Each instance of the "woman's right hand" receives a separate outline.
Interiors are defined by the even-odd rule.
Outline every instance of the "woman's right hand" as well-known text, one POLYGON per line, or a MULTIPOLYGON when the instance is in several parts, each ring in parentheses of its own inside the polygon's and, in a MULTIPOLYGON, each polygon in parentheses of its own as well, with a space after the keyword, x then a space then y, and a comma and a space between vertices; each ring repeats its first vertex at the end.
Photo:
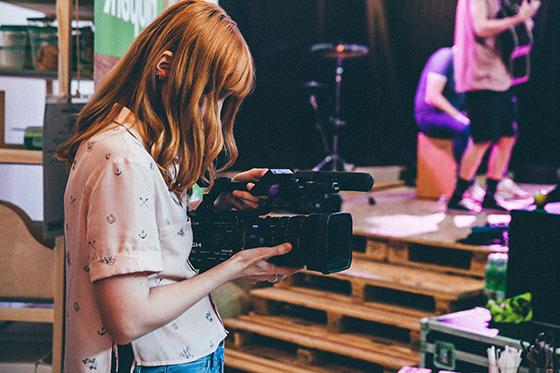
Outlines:
POLYGON ((530 2, 527 0, 523 0, 520 6, 517 15, 521 23, 529 19, 535 15, 540 7, 541 3, 539 0, 534 0, 530 2))
POLYGON ((266 260, 272 257, 286 254, 291 251, 292 247, 290 243, 286 243, 272 247, 265 247, 242 250, 223 263, 227 267, 230 272, 231 280, 244 277, 248 278, 250 282, 254 283, 262 281, 277 282, 294 273, 295 273, 303 268, 291 268, 274 265, 266 260))

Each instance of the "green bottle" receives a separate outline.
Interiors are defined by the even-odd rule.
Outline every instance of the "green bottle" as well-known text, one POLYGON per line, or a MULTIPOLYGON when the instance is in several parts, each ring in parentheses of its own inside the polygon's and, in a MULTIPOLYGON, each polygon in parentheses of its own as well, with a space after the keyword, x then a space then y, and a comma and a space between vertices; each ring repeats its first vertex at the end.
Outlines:
POLYGON ((507 267, 508 255, 501 253, 491 253, 488 257, 485 274, 485 282, 484 293, 487 299, 492 299, 498 301, 503 301, 505 297, 507 276, 507 267))

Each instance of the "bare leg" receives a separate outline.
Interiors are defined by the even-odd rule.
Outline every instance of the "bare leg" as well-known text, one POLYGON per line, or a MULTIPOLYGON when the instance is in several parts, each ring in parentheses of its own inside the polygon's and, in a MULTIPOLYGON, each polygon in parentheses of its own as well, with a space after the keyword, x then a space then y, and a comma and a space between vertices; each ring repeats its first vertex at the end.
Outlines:
POLYGON ((473 143, 471 138, 470 139, 464 154, 462 158, 461 163, 459 175, 461 179, 467 180, 471 180, 474 178, 486 151, 490 145, 490 142, 480 143, 473 143))
POLYGON ((489 160, 488 167, 487 177, 491 179, 498 180, 503 179, 504 175, 507 170, 509 163, 512 151, 516 141, 516 138, 512 136, 508 137, 504 137, 500 138, 498 142, 492 148, 489 160))

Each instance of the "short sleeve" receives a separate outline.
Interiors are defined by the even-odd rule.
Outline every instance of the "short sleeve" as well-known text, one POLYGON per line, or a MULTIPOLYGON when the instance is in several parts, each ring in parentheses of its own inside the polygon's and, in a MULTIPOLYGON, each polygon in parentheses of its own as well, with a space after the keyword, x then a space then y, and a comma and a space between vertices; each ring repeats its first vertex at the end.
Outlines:
POLYGON ((452 78, 453 70, 453 54, 451 48, 442 48, 435 53, 432 57, 429 63, 428 72, 435 73, 444 76, 449 79, 452 78))
POLYGON ((126 159, 112 159, 102 166, 95 176, 90 177, 91 188, 87 205, 86 230, 91 281, 113 276, 137 272, 161 272, 163 268, 156 216, 156 182, 155 171, 137 162, 126 159))

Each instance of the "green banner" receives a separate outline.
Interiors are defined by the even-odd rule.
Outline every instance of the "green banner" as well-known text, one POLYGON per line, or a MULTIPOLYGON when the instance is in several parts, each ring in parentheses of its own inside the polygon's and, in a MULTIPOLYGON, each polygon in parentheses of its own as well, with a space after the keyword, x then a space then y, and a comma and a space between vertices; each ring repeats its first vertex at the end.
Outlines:
POLYGON ((96 0, 94 3, 94 21, 95 25, 94 48, 95 53, 113 56, 120 57, 124 54, 136 36, 154 19, 161 13, 164 8, 164 0, 96 0))

